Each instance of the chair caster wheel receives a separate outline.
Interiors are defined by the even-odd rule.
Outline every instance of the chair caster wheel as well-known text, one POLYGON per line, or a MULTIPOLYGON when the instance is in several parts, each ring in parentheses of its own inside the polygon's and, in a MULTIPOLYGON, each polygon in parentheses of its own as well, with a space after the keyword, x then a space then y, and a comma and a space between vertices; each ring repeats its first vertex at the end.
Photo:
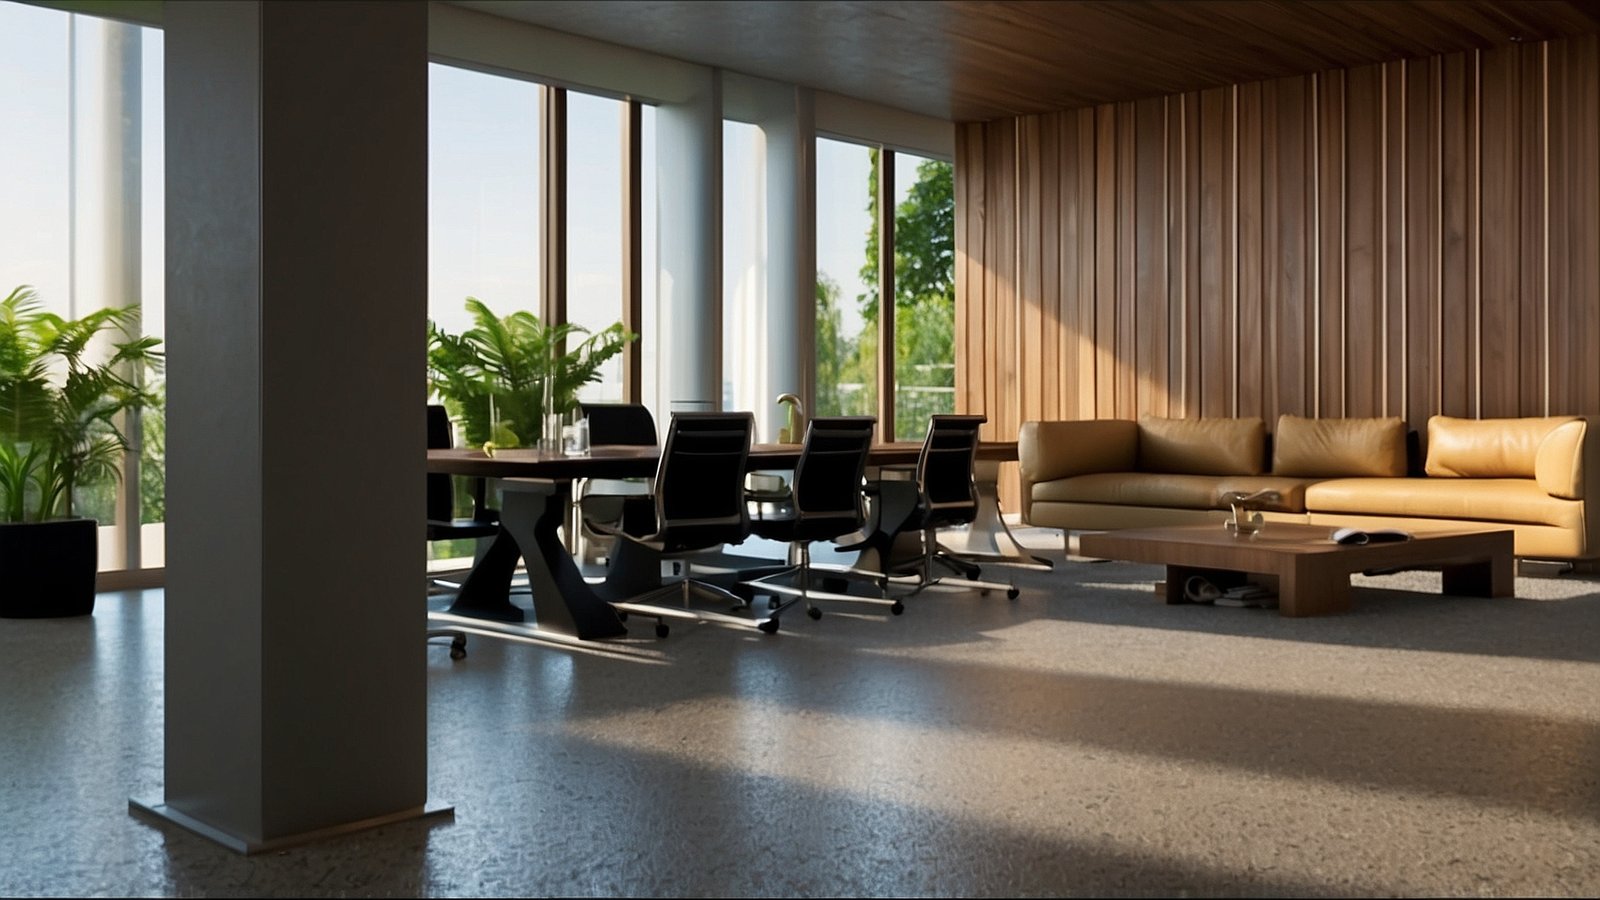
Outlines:
POLYGON ((821 609, 816 607, 812 607, 807 610, 807 616, 813 620, 820 620, 823 614, 821 609))
POLYGON ((757 627, 761 632, 768 634, 775 634, 779 629, 779 619, 773 618, 760 622, 757 627))
POLYGON ((655 627, 655 635, 659 638, 665 639, 670 634, 670 628, 665 622, 658 622, 655 627))
POLYGON ((889 607, 892 614, 897 616, 902 614, 905 608, 903 602, 899 601, 896 601, 889 607))
POLYGON ((1007 599, 1014 600, 1019 596, 1020 592, 1018 588, 1013 587, 1007 590, 1006 595, 1007 599))
POLYGON ((458 636, 452 640, 449 651, 449 655, 452 660, 457 660, 464 659, 467 655, 465 636, 458 636))

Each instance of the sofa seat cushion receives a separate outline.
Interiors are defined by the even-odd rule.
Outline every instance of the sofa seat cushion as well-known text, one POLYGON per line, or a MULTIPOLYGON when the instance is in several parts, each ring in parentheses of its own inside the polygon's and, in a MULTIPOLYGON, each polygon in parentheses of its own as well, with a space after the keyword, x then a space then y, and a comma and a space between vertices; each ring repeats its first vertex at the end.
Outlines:
POLYGON ((1038 483, 1033 486, 1032 498, 1034 502, 1071 502, 1197 509, 1214 509, 1218 478, 1211 476, 1132 472, 1090 474, 1038 483))
POLYGON ((1531 479, 1397 478, 1351 478, 1319 482, 1307 488, 1305 498, 1307 509, 1314 513, 1340 513, 1437 518, 1549 525, 1570 528, 1582 528, 1584 503, 1550 496, 1531 479))
POLYGON ((1298 513, 1306 512, 1306 491, 1309 486, 1317 483, 1318 479, 1280 477, 1276 476, 1231 476, 1214 480, 1214 504, 1220 508, 1226 506, 1220 499, 1225 494, 1234 492, 1253 493, 1262 490, 1274 490, 1281 496, 1278 502, 1253 504, 1253 508, 1264 510, 1298 513))

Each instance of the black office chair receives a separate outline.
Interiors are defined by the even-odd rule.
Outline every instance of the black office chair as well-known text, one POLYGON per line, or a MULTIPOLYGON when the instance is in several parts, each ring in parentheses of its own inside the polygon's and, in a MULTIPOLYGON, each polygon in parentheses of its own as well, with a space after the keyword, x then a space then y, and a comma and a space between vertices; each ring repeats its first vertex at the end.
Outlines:
POLYGON ((791 543, 791 564, 746 574, 744 584, 757 591, 791 598, 776 608, 780 610, 802 600, 811 619, 819 619, 823 611, 812 602, 817 599, 885 604, 897 615, 905 608, 898 599, 882 596, 886 577, 832 568, 819 571, 812 567, 809 545, 818 540, 835 541, 862 532, 866 518, 863 499, 864 474, 876 423, 875 417, 821 417, 810 420, 789 493, 776 503, 772 517, 764 513, 770 502, 761 502, 750 529, 760 537, 791 543), (828 580, 868 576, 880 593, 876 597, 812 590, 813 577, 819 575, 828 580))
POLYGON ((979 415, 933 415, 916 467, 917 504, 907 524, 922 531, 921 554, 913 566, 903 570, 919 576, 919 583, 907 597, 945 580, 936 573, 935 566, 944 566, 966 577, 950 583, 981 591, 1004 590, 1008 598, 1014 599, 1020 594, 1014 584, 977 580, 979 572, 974 564, 939 546, 937 539, 937 529, 971 523, 978 512, 978 497, 973 475, 980 428, 987 418, 979 415))
MULTIPOLYGON (((572 524, 578 539, 572 551, 584 563, 598 562, 594 548, 609 543, 609 538, 587 526, 589 521, 608 523, 614 528, 619 524, 625 497, 650 495, 651 483, 649 478, 628 478, 624 479, 583 479, 574 485, 574 520, 572 524)), ((588 423, 590 447, 619 446, 658 446, 658 437, 654 419, 648 408, 640 404, 622 403, 585 403, 580 404, 581 412, 588 423)))
MULTIPOLYGON (((494 537, 499 531, 498 512, 487 507, 485 500, 485 486, 482 479, 476 479, 473 497, 473 515, 469 518, 455 517, 455 496, 453 476, 431 473, 427 476, 427 521, 426 540, 431 543, 437 541, 494 537)), ((427 449, 448 449, 452 447, 451 426, 445 406, 427 405, 427 449)), ((466 638, 463 632, 450 629, 428 630, 428 640, 447 637, 451 639, 451 657, 458 660, 466 655, 466 638)), ((436 584, 448 584, 435 574, 429 578, 430 591, 436 584)))
POLYGON ((754 426, 752 414, 742 413, 674 413, 659 461, 652 496, 625 499, 620 528, 601 522, 589 522, 592 529, 619 538, 602 593, 620 613, 655 617, 657 636, 668 635, 666 619, 677 618, 756 627, 769 634, 778 631, 778 617, 772 614, 763 619, 692 609, 691 602, 695 597, 731 603, 733 611, 750 610, 750 603, 727 589, 695 577, 690 555, 721 545, 742 543, 751 530, 744 495, 744 477, 754 426), (682 560, 685 572, 679 582, 661 583, 661 561, 682 560), (678 596, 681 604, 670 607, 659 602, 678 596))

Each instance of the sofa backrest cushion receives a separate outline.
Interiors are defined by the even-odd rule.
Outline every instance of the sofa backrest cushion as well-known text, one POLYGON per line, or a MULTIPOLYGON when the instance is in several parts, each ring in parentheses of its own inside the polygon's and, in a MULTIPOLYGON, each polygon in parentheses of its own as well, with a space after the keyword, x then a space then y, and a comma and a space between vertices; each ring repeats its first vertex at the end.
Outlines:
POLYGON ((1149 472, 1203 475, 1258 475, 1265 471, 1265 424, 1260 418, 1170 418, 1144 417, 1138 421, 1138 467, 1140 471, 1149 472))
POLYGON ((1402 477, 1407 474, 1406 427, 1401 418, 1310 418, 1291 415, 1281 415, 1274 434, 1273 475, 1289 477, 1402 477))
POLYGON ((1436 477, 1512 478, 1535 478, 1540 447, 1556 428, 1566 424, 1583 421, 1573 416, 1471 419, 1435 415, 1429 418, 1426 475, 1436 477))
POLYGON ((1024 422, 1019 432, 1018 447, 1022 478, 1028 482, 1037 483, 1092 473, 1133 471, 1136 465, 1137 427, 1133 421, 1115 419, 1097 420, 1037 421, 1024 422))

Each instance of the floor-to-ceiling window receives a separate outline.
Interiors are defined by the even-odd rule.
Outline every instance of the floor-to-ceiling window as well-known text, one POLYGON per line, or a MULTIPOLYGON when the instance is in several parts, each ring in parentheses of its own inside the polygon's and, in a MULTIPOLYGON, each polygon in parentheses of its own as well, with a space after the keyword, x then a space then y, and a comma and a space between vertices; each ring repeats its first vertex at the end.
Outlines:
POLYGON ((925 435, 930 415, 954 411, 954 216, 951 163, 825 138, 817 139, 817 265, 816 402, 819 415, 880 415, 883 436, 914 441, 925 435), (880 349, 887 334, 892 334, 892 366, 885 366, 880 349), (893 207, 885 229, 880 204, 893 207), (885 303, 880 294, 887 288, 893 301, 885 303))
MULTIPOLYGON (((539 84, 432 63, 429 73, 429 319, 442 333, 459 336, 476 325, 467 299, 476 298, 497 318, 519 311, 539 313, 542 295, 541 238, 543 233, 541 165, 542 109, 547 89, 539 84)), ((428 547, 434 561, 471 556, 473 541, 440 541, 428 547)), ((471 494, 466 479, 456 479, 456 515, 471 515, 471 494)))
POLYGON ((465 300, 476 297, 500 316, 519 310, 539 312, 541 299, 541 106, 546 88, 534 83, 434 63, 430 65, 429 220, 429 318, 442 330, 457 335, 473 325, 465 300))
MULTIPOLYGON (((567 320, 585 330, 569 337, 570 348, 624 319, 626 276, 624 254, 627 223, 624 202, 626 184, 625 131, 627 111, 626 102, 568 90, 566 107, 567 171, 567 320)), ((624 356, 617 354, 602 364, 597 380, 585 385, 578 394, 582 400, 618 402, 624 400, 624 356)))
MULTIPOLYGON (((163 41, 159 30, 22 4, 0 3, 0 116, 8 132, 0 150, 0 297, 20 286, 31 285, 44 309, 73 319, 105 307, 139 306, 140 318, 127 329, 159 338, 164 332, 164 196, 162 71, 163 41)), ((74 491, 75 511, 100 522, 100 570, 107 573, 164 566, 164 422, 159 404, 121 423, 133 449, 123 457, 121 481, 97 478, 74 491)), ((149 374, 146 383, 159 397, 163 392, 159 374, 149 374)))

